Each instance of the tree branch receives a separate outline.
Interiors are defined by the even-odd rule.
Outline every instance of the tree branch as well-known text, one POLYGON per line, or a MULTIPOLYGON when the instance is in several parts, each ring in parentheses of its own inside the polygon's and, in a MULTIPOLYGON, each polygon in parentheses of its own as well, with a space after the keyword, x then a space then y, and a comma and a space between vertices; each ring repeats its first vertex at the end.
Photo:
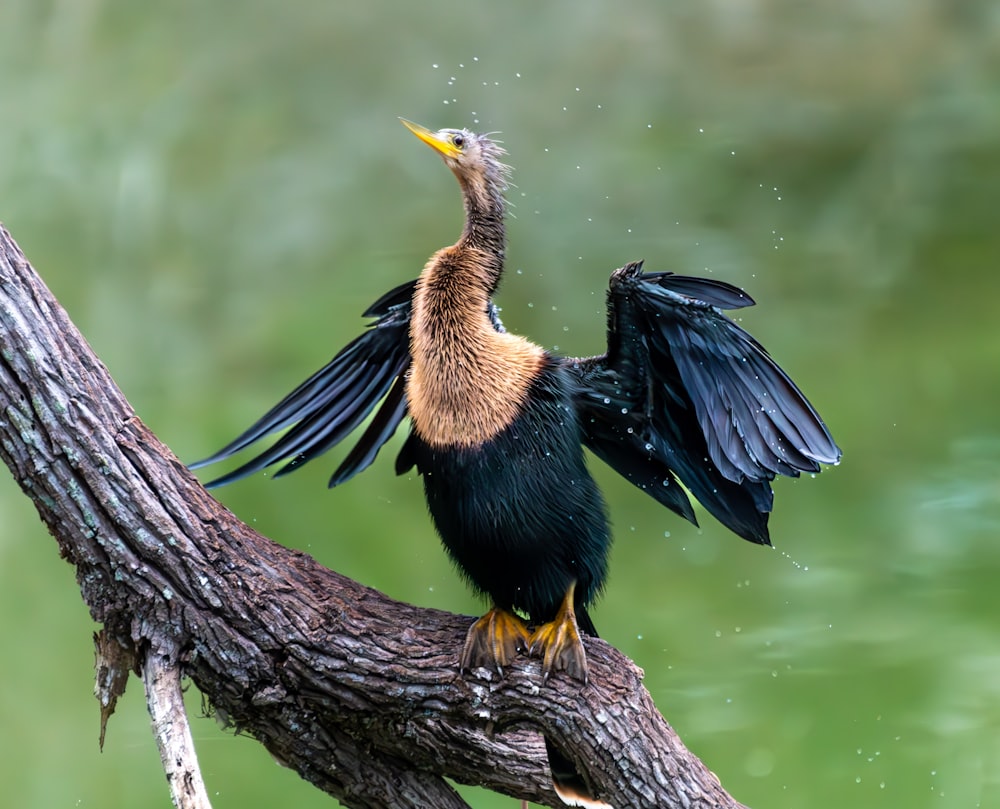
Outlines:
POLYGON ((481 671, 464 678, 457 673, 457 655, 471 619, 394 601, 254 532, 221 506, 139 420, 107 372, 0 225, 0 454, 56 539, 63 556, 75 566, 83 598, 103 629, 98 638, 98 690, 105 722, 131 668, 145 673, 147 685, 158 677, 189 676, 219 714, 234 727, 257 738, 276 758, 349 807, 465 807, 445 777, 550 806, 562 806, 551 787, 540 730, 581 768, 603 799, 617 807, 739 807, 659 715, 641 682, 642 673, 629 660, 601 640, 586 640, 591 682, 587 687, 558 675, 543 686, 536 661, 521 660, 500 680, 481 671))

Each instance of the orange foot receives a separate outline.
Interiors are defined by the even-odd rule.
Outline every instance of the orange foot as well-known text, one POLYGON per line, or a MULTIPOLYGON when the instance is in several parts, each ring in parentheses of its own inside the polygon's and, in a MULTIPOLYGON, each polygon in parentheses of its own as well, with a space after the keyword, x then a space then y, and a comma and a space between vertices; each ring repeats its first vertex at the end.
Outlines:
POLYGON ((532 635, 529 654, 542 657, 542 667, 543 677, 546 681, 553 671, 565 671, 571 676, 586 684, 588 676, 588 667, 586 657, 574 611, 574 601, 575 581, 569 587, 558 612, 554 620, 538 627, 532 635))
POLYGON ((494 670, 502 676, 504 667, 513 662, 516 654, 527 651, 531 635, 524 621, 511 612, 494 606, 489 612, 475 622, 469 629, 463 649, 460 662, 460 670, 465 671, 480 667, 494 670))

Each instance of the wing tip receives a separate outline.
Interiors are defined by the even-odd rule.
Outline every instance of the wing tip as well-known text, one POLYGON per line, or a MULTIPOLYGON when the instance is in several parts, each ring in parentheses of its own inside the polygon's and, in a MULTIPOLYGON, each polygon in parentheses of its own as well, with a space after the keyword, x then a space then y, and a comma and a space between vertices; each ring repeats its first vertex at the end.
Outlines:
MULTIPOLYGON (((254 471, 247 471, 240 469, 236 469, 231 472, 212 479, 202 484, 205 489, 212 490, 220 488, 251 475, 254 471)), ((188 468, 191 469, 190 465, 188 468)))
POLYGON ((843 455, 842 451, 836 444, 831 444, 830 450, 823 452, 800 447, 799 451, 804 455, 820 464, 834 467, 839 466, 843 455))

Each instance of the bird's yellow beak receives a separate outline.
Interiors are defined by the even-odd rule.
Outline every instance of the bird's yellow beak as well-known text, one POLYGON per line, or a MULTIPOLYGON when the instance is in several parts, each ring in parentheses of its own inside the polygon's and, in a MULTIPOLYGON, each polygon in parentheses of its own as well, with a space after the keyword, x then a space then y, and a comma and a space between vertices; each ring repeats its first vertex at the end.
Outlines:
POLYGON ((418 138, 436 151, 446 157, 453 158, 458 157, 462 152, 450 141, 442 136, 406 119, 400 118, 401 123, 405 126, 418 138))

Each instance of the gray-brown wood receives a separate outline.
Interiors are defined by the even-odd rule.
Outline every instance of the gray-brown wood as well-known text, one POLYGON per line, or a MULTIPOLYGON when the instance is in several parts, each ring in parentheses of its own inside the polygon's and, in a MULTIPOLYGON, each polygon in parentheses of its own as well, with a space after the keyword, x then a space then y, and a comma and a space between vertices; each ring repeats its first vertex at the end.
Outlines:
POLYGON ((540 731, 546 734, 587 773, 601 797, 616 807, 739 807, 702 763, 687 750, 655 708, 634 664, 603 641, 587 640, 591 684, 584 686, 559 674, 543 685, 537 661, 521 660, 500 680, 483 672, 462 678, 455 666, 471 618, 398 603, 256 533, 219 505, 143 423, 4 229, 0 225, 0 454, 76 571, 83 598, 103 630, 98 637, 101 713, 109 717, 126 668, 142 668, 151 654, 160 655, 195 683, 221 718, 259 740, 277 759, 349 807, 465 807, 444 776, 550 806, 562 806, 551 788, 540 731))
POLYGON ((142 669, 148 710, 152 720, 152 728, 170 790, 172 802, 177 809, 211 809, 211 804, 202 778, 184 705, 181 670, 175 656, 151 651, 146 654, 142 669))

